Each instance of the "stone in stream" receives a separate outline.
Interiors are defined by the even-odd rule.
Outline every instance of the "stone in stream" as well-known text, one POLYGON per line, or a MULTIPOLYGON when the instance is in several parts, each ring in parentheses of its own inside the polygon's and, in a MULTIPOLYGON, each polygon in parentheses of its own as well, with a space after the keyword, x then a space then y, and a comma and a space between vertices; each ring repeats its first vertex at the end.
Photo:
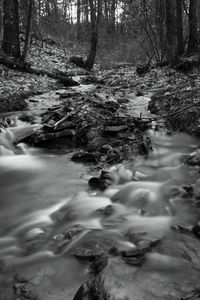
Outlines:
POLYGON ((19 278, 19 277, 17 274, 14 278, 13 288, 14 298, 12 299, 17 300, 27 300, 27 299, 31 300, 35 300, 39 299, 36 293, 34 285, 27 279, 23 278, 19 278))
POLYGON ((86 228, 83 226, 79 224, 74 224, 76 225, 73 225, 64 230, 63 232, 56 235, 52 237, 53 243, 51 246, 51 250, 52 249, 54 253, 59 254, 64 251, 66 246, 70 245, 72 241, 76 240, 76 238, 78 239, 80 235, 86 228))
POLYGON ((196 166, 194 165, 200 166, 200 149, 198 149, 193 152, 189 154, 186 154, 182 156, 181 161, 186 164, 188 164, 192 166, 196 166))
POLYGON ((82 244, 71 251, 71 255, 82 261, 94 262, 95 261, 98 259, 107 255, 116 255, 116 254, 118 251, 115 242, 107 239, 97 239, 96 241, 90 240, 92 241, 86 241, 82 243, 82 244))
POLYGON ((133 266, 141 266, 143 263, 145 259, 145 258, 142 254, 141 256, 133 257, 122 257, 123 261, 127 263, 128 264, 132 265, 133 266))
POLYGON ((200 289, 195 289, 197 290, 193 290, 187 293, 182 297, 181 298, 180 300, 199 300, 200 298, 200 289))
POLYGON ((116 185, 119 184, 123 184, 132 180, 133 178, 133 173, 131 170, 127 169, 121 164, 114 166, 107 170, 101 170, 101 172, 99 178, 97 177, 93 177, 88 181, 88 185, 89 185, 91 189, 98 189, 102 191, 103 191, 109 187, 110 186, 116 185))
POLYGON ((80 151, 78 152, 73 154, 73 156, 71 158, 72 161, 77 162, 97 163, 99 160, 101 156, 102 155, 98 152, 91 153, 86 151, 80 151))
POLYGON ((196 238, 200 239, 200 222, 198 222, 194 227, 193 225, 192 232, 196 238))
POLYGON ((105 187, 104 183, 100 178, 96 177, 93 177, 89 179, 88 183, 89 187, 93 190, 97 190, 104 191, 106 187, 105 187))
POLYGON ((90 266, 90 268, 91 272, 97 275, 99 273, 107 266, 108 262, 108 258, 109 257, 104 256, 100 257, 93 262, 90 266))
POLYGON ((25 238, 27 241, 42 239, 46 238, 46 234, 45 230, 44 230, 41 228, 34 228, 30 230, 26 233, 25 238))
POLYGON ((184 196, 191 196, 191 198, 194 194, 194 190, 193 186, 187 185, 188 186, 183 186, 183 188, 186 192, 187 194, 184 196))
POLYGON ((107 205, 106 207, 100 208, 96 211, 98 212, 105 217, 108 217, 112 215, 115 211, 112 205, 107 205))
POLYGON ((200 243, 198 239, 194 238, 194 236, 186 234, 187 233, 178 234, 180 233, 173 231, 175 232, 169 232, 162 240, 153 250, 163 255, 167 255, 171 257, 177 258, 187 262, 195 264, 196 266, 200 266, 200 243))
POLYGON ((149 253, 145 261, 142 268, 131 265, 126 263, 118 257, 112 258, 109 259, 108 264, 93 280, 88 281, 79 288, 73 300, 134 300, 153 300, 157 299, 168 300, 176 300, 181 298, 189 290, 194 289, 198 286, 200 271, 193 265, 175 258, 157 254, 158 253, 149 253))
POLYGON ((64 231, 63 233, 65 238, 71 239, 73 238, 78 234, 82 232, 82 231, 86 229, 85 227, 79 224, 74 224, 76 225, 73 225, 69 227, 65 230, 64 231))

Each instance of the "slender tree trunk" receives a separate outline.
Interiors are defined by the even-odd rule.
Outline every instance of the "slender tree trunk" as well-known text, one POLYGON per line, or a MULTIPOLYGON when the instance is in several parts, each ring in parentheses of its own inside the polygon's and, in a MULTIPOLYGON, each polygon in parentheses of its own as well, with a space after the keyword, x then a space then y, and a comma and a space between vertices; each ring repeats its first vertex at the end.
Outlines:
POLYGON ((81 9, 81 5, 80 0, 77 0, 77 40, 80 40, 81 33, 80 30, 80 21, 81 9))
POLYGON ((161 60, 164 58, 165 54, 165 38, 164 40, 165 32, 164 28, 165 12, 165 4, 163 0, 156 0, 155 5, 155 17, 156 29, 158 36, 158 40, 160 51, 160 58, 161 60))
POLYGON ((183 54, 184 50, 183 33, 183 12, 182 1, 178 0, 176 0, 176 26, 177 30, 176 34, 177 38, 177 55, 180 56, 183 54))
POLYGON ((85 64, 86 68, 90 70, 93 66, 94 65, 97 47, 98 41, 98 34, 99 24, 101 19, 102 9, 102 0, 98 0, 97 3, 97 17, 96 14, 95 8, 93 0, 89 0, 90 5, 91 19, 91 36, 90 51, 85 64))
POLYGON ((115 34, 115 25, 116 19, 115 21, 116 6, 116 0, 112 0, 111 4, 110 19, 110 30, 111 34, 115 34))
POLYGON ((108 15, 108 0, 104 0, 104 9, 105 19, 107 23, 106 26, 108 25, 108 18, 109 20, 108 15))
POLYGON ((198 0, 190 0, 189 11, 189 38, 187 50, 187 54, 191 54, 197 52, 198 50, 198 31, 197 26, 198 22, 197 18, 197 14, 198 0))
POLYGON ((18 58, 20 57, 20 52, 19 33, 19 29, 18 8, 18 0, 4 0, 3 4, 4 16, 3 24, 4 28, 3 43, 3 49, 6 54, 13 57, 18 58))
POLYGON ((26 31, 25 40, 23 52, 21 56, 20 60, 24 62, 25 60, 28 48, 29 40, 30 33, 31 27, 32 12, 32 8, 33 0, 29 0, 29 7, 27 20, 27 24, 26 31))
POLYGON ((174 0, 165 0, 165 13, 166 33, 166 51, 168 59, 170 62, 170 63, 174 64, 176 62, 177 58, 177 50, 176 31, 176 26, 175 9, 174 0))
POLYGON ((0 42, 2 40, 3 28, 3 5, 1 4, 3 4, 1 0, 0 2, 0 42))

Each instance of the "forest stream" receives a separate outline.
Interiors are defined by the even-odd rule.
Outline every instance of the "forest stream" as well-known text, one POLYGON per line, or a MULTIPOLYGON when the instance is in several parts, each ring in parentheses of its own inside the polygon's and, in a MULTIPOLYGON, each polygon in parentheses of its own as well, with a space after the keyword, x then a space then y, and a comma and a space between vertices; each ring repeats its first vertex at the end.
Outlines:
MULTIPOLYGON (((1 207, 0 216, 0 300, 19 299, 64 300, 95 299, 131 300, 154 299, 194 299, 193 294, 198 296, 200 269, 200 242, 192 233, 191 229, 199 220, 199 212, 190 199, 188 187, 198 179, 198 169, 181 164, 180 159, 183 154, 194 151, 198 145, 198 140, 183 133, 168 135, 164 131, 155 131, 151 129, 144 134, 151 140, 153 150, 148 157, 137 156, 133 169, 128 170, 135 176, 127 183, 118 183, 102 192, 90 190, 84 175, 87 171, 85 165, 73 163, 68 155, 57 155, 24 145, 24 154, 0 156, 0 203, 1 207), (78 289, 84 282, 88 282, 87 299, 83 295, 84 288, 78 289), (94 262, 100 259, 100 271, 94 273, 94 262), (189 292, 191 298, 183 298, 189 292), (24 292, 30 298, 22 298, 24 292)), ((29 101, 29 110, 40 110, 45 108, 47 94, 44 98, 44 103, 29 101)), ((59 104, 53 91, 49 106, 59 104)), ((30 98, 34 100, 43 99, 41 95, 30 98)), ((147 102, 139 107, 146 110, 147 102)), ((18 123, 19 127, 26 124, 18 123)))

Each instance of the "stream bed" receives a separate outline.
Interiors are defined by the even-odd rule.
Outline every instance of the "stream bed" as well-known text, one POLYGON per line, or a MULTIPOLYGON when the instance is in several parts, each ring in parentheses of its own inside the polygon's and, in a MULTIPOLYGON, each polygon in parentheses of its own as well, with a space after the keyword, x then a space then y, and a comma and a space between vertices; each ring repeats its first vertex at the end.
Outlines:
MULTIPOLYGON (((197 148, 199 141, 183 133, 170 136, 150 129, 144 135, 151 139, 153 150, 148 157, 138 156, 133 167, 128 168, 132 175, 130 182, 122 184, 118 181, 115 185, 102 192, 90 190, 84 176, 87 172, 86 165, 71 163, 69 155, 53 155, 39 149, 27 149, 26 155, 0 156, 0 207, 0 300, 18 299, 27 299, 24 295, 29 292, 29 299, 54 300, 72 300, 79 287, 88 279, 99 288, 99 299, 89 293, 88 299, 138 300, 147 299, 183 299, 184 294, 192 290, 199 289, 200 261, 200 241, 188 232, 180 233, 173 230, 178 223, 193 227, 199 220, 199 211, 193 204, 190 196, 183 187, 190 187, 198 178, 198 168, 188 167, 180 163, 180 156, 197 148), (155 243, 145 254, 141 264, 132 264, 120 254, 137 248, 140 242, 155 243), (107 257, 107 265, 95 277, 90 265, 99 257, 107 257)), ((44 110, 46 102, 37 96, 29 102, 31 111, 44 110)), ((52 95, 51 106, 59 104, 55 91, 52 95)), ((79 294, 75 300, 84 298, 79 294)), ((43 99, 50 98, 48 93, 43 99)), ((142 110, 146 109, 141 104, 142 110)), ((120 173, 114 172, 120 177, 120 173)))

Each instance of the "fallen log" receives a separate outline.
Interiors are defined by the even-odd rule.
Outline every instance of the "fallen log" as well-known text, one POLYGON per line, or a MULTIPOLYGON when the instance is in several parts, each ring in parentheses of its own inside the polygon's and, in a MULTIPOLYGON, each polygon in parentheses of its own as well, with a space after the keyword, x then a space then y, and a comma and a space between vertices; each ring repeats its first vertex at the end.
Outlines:
POLYGON ((60 132, 51 133, 39 132, 35 132, 31 137, 31 142, 34 144, 38 144, 45 141, 49 141, 55 139, 63 137, 73 138, 75 135, 75 131, 70 129, 67 129, 60 132))
POLYGON ((4 56, 0 56, 0 64, 2 64, 9 68, 17 70, 22 72, 26 72, 26 73, 45 76, 45 75, 53 79, 55 79, 57 80, 65 86, 67 87, 70 86, 77 86, 80 84, 71 78, 59 72, 52 73, 47 71, 33 68, 28 63, 24 63, 15 59, 12 59, 4 56))

